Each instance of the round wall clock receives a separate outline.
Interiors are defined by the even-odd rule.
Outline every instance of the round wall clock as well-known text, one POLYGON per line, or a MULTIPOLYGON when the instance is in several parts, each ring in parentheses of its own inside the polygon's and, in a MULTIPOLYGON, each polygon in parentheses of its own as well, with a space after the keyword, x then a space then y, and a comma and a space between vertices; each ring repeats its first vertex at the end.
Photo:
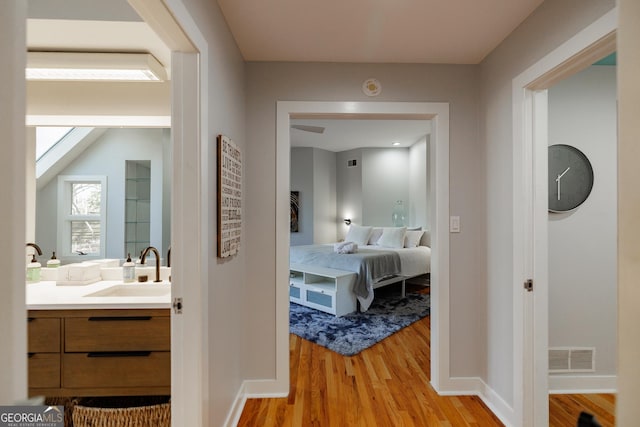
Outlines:
POLYGON ((548 209, 552 212, 566 212, 575 209, 585 201, 592 190, 594 178, 593 170, 590 162, 584 153, 575 147, 563 144, 548 146, 548 209))

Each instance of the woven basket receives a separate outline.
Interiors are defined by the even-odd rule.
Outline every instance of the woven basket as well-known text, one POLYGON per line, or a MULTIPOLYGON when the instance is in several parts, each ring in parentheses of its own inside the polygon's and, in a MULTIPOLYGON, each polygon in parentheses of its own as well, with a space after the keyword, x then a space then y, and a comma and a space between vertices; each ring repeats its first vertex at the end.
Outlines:
POLYGON ((73 427, 170 427, 171 416, 170 409, 170 403, 164 403, 162 404, 125 408, 103 408, 80 406, 76 406, 73 410, 73 427))

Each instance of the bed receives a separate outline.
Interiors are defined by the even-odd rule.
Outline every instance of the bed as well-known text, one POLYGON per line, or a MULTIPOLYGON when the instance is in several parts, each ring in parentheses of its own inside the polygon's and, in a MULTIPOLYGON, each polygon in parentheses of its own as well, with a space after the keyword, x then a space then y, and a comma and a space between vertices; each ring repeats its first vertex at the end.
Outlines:
POLYGON ((353 291, 359 303, 361 311, 366 311, 373 300, 375 289, 394 283, 402 282, 402 293, 404 297, 404 283, 406 279, 425 274, 430 272, 431 249, 428 245, 428 233, 418 230, 408 230, 399 227, 379 228, 356 226, 352 225, 344 241, 360 242, 355 253, 342 254, 334 252, 334 244, 316 245, 290 246, 290 263, 298 265, 308 265, 354 272, 356 276, 353 286, 353 291), (408 244, 406 239, 412 231, 417 231, 412 235, 417 241, 408 244), (395 241, 383 238, 386 231, 393 235, 395 241))

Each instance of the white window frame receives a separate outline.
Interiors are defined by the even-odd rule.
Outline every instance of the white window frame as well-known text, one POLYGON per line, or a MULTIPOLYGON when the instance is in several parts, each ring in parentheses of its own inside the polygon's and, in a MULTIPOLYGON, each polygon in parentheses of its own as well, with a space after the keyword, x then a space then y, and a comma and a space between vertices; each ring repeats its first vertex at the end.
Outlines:
POLYGON ((60 175, 58 178, 58 230, 57 239, 58 257, 70 260, 82 260, 104 258, 106 253, 107 203, 107 176, 99 175, 60 175), (100 220, 100 249, 98 254, 79 255, 71 252, 71 221, 84 219, 95 221, 100 220), (101 191, 100 215, 72 215, 69 208, 71 204, 71 191, 72 185, 78 183, 101 183, 101 191))

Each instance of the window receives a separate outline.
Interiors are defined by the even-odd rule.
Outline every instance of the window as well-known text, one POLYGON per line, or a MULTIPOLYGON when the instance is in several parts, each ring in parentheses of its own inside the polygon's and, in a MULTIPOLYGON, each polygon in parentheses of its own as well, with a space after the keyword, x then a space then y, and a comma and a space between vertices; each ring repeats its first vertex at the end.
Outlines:
POLYGON ((106 176, 59 176, 58 181, 59 200, 58 209, 58 221, 59 225, 58 246, 61 255, 65 257, 78 256, 104 257, 105 253, 106 218, 106 197, 107 191, 106 176))

